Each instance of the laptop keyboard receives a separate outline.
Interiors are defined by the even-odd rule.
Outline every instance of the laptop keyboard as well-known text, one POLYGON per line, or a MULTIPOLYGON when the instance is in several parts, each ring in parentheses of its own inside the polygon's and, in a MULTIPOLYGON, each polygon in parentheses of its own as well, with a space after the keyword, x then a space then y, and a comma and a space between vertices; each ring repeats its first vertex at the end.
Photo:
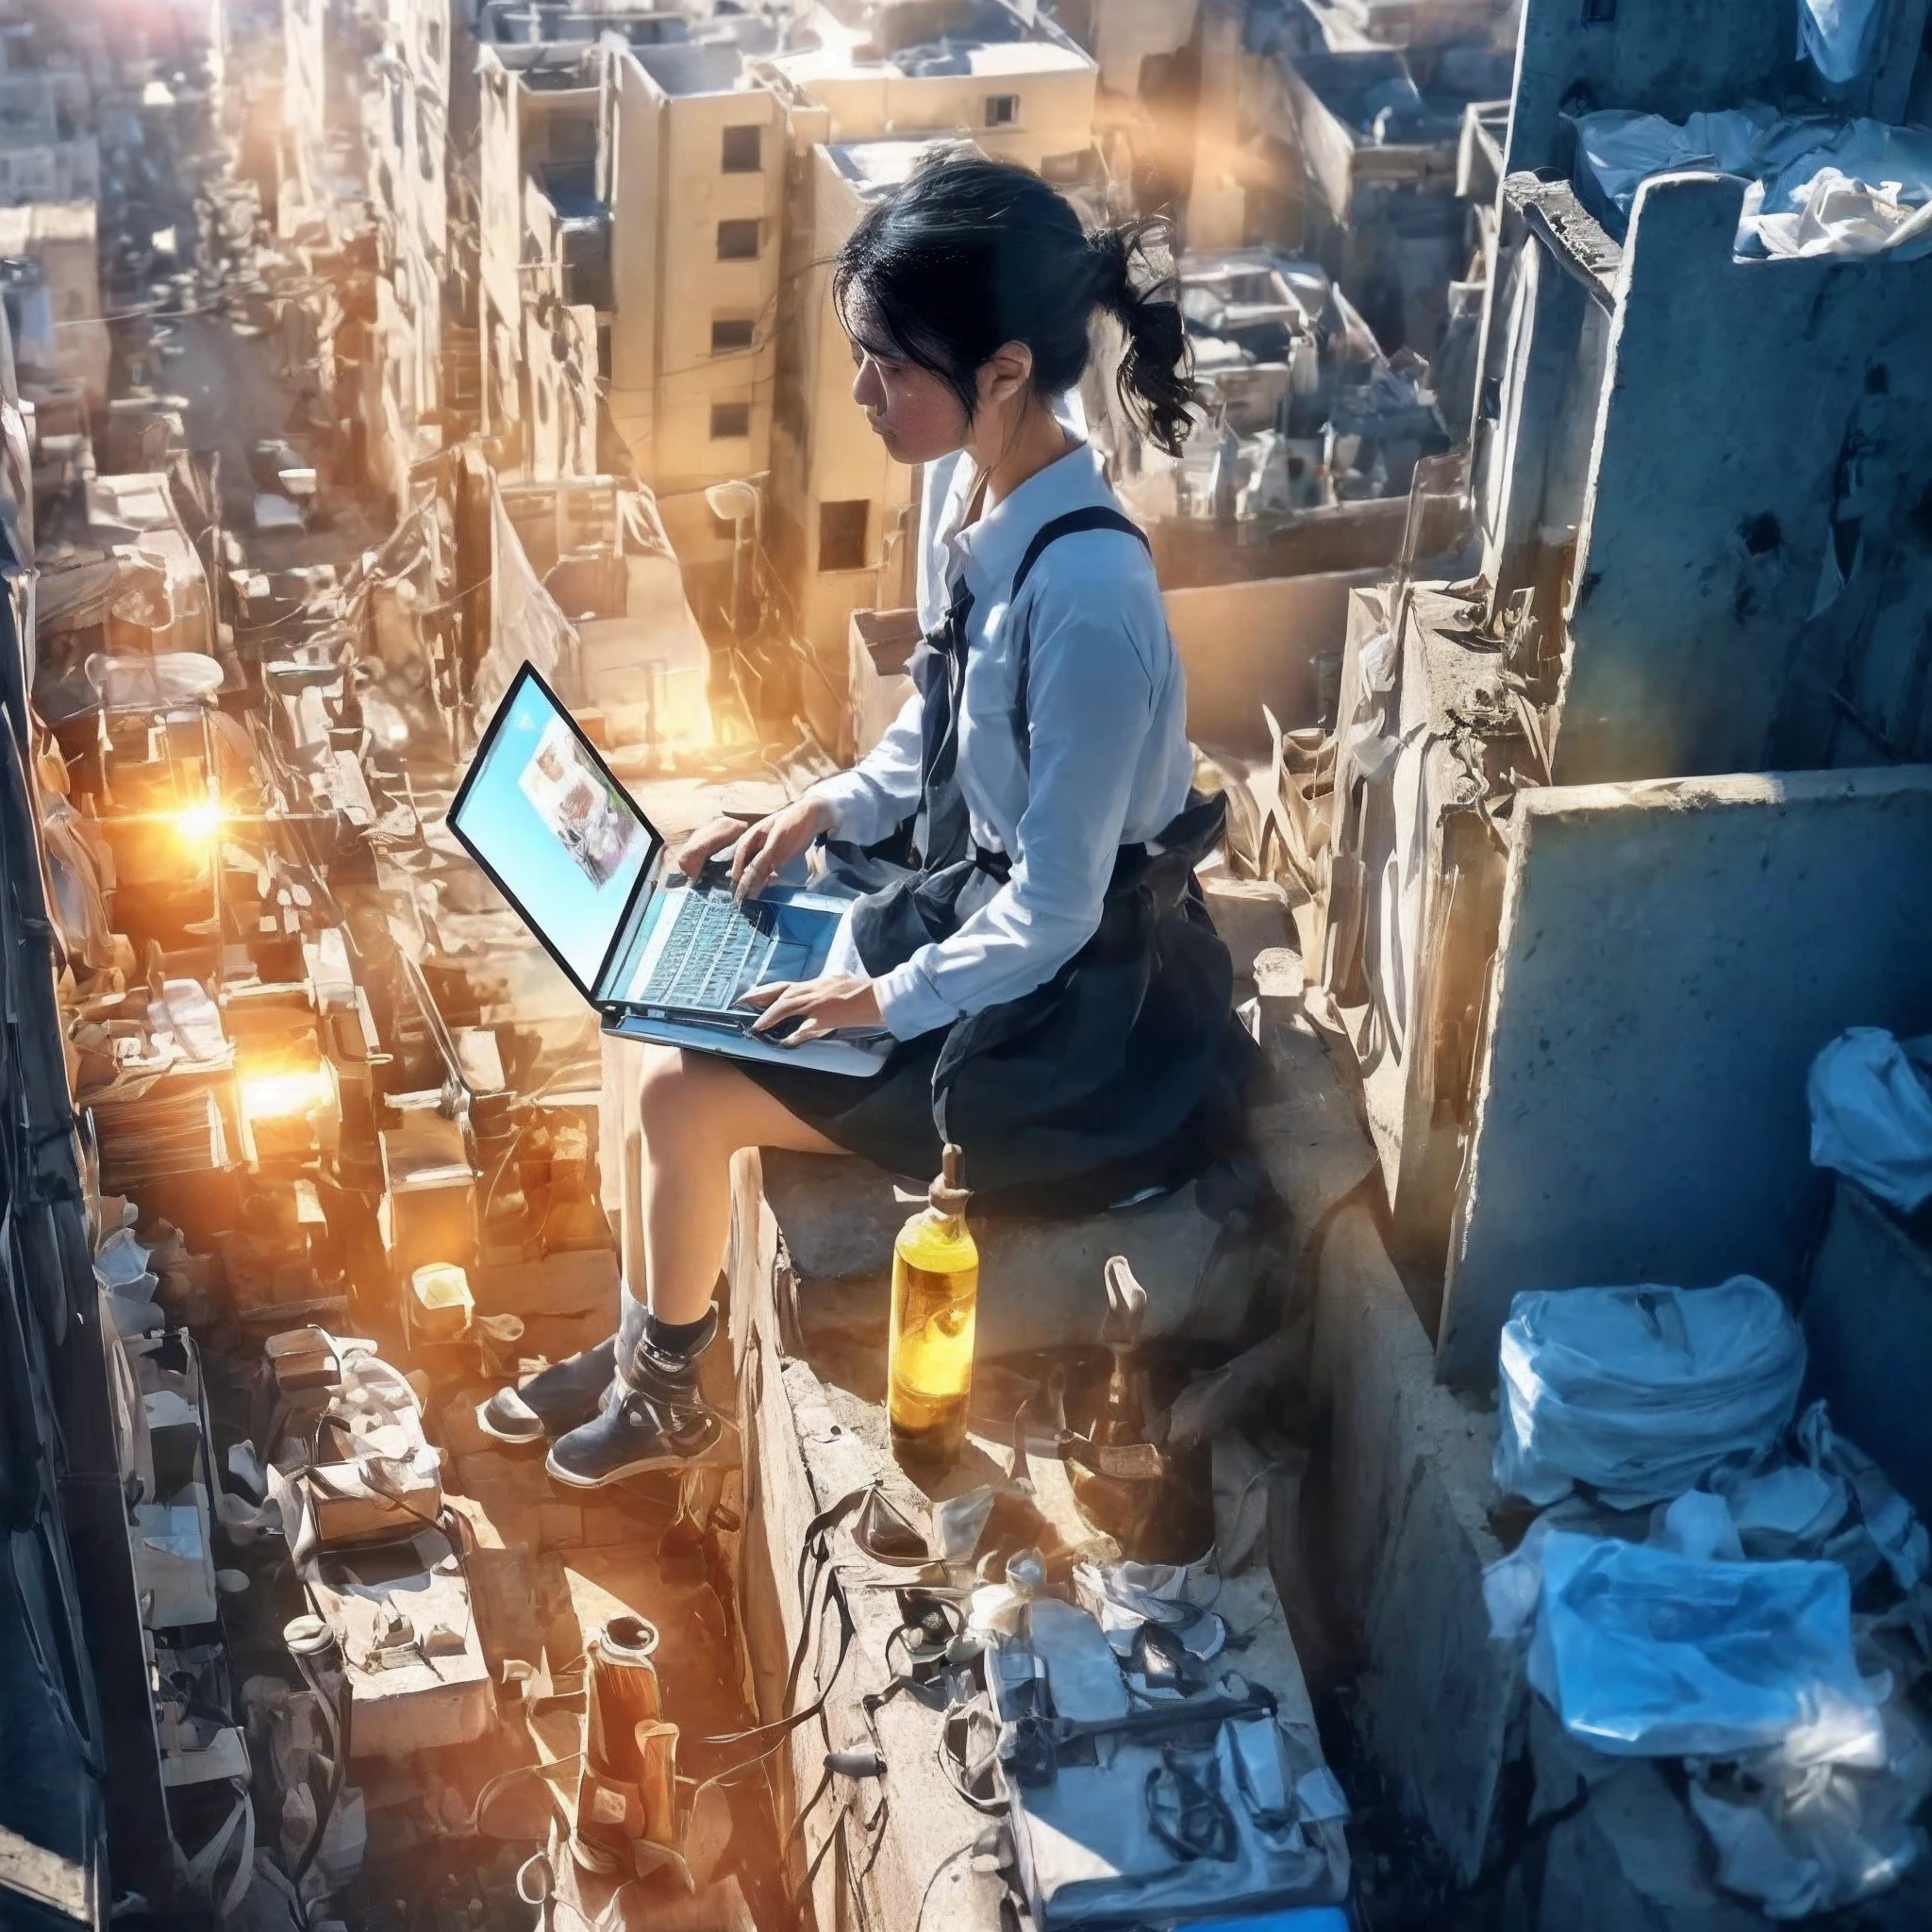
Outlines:
POLYGON ((646 984, 633 996, 644 1004, 695 1010, 724 1011, 731 1007, 742 975, 773 931, 773 908, 757 902, 740 906, 724 891, 692 891, 680 910, 646 984))

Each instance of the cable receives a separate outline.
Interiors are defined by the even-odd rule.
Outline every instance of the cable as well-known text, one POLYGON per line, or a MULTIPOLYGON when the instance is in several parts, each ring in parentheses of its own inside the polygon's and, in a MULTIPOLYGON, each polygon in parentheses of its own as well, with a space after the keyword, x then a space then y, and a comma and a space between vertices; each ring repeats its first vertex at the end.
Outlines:
POLYGON ((980 1840, 976 1837, 948 1855, 934 1871, 923 1890, 910 1932, 923 1932, 925 1919, 925 1911, 940 1877, 961 1857, 976 1853, 980 1840))

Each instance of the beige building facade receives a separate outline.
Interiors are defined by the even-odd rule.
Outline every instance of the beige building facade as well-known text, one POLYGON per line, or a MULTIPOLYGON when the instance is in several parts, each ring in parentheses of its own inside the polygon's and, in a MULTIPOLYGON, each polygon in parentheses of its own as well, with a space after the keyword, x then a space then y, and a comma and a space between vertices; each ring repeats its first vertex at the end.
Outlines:
POLYGON ((691 494, 717 481, 760 475, 769 466, 774 345, 785 210, 785 136, 779 101, 753 75, 753 50, 773 33, 767 22, 730 23, 742 39, 696 41, 611 53, 605 68, 613 308, 608 373, 610 416, 641 475, 663 500, 691 494))

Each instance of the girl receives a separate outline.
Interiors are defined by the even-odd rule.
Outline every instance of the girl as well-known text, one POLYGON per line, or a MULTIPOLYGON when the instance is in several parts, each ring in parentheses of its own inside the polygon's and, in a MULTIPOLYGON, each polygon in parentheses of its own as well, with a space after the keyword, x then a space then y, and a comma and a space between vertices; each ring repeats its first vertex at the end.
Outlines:
POLYGON ((1097 460, 1056 408, 1085 371, 1095 310, 1114 316, 1126 340, 1117 381, 1123 402, 1154 441, 1172 452, 1188 430, 1186 333, 1170 287, 1146 289, 1142 226, 1085 232, 1068 202, 1026 170, 963 153, 938 158, 864 216, 835 261, 832 293, 858 366, 852 392, 893 458, 928 467, 915 695, 871 755, 746 831, 724 820, 697 833, 677 857, 691 874, 734 841, 733 884, 751 892, 820 841, 830 871, 862 891, 846 933, 850 970, 758 991, 759 1029, 802 1041, 840 1029, 886 1029, 899 1044, 869 1080, 649 1047, 625 1202, 625 1320, 617 1337, 485 1405, 483 1425, 508 1440, 552 1439, 547 1466, 558 1481, 587 1489, 703 1455, 723 1426, 698 1392, 696 1361, 718 1328, 711 1292, 727 1239, 730 1157, 747 1145, 859 1155, 922 1181, 938 1168, 942 1138, 962 1144, 969 1184, 1007 1207, 1086 1210, 1185 1182, 1210 1158, 1247 1068, 1246 1037, 1230 1017, 1231 965, 1193 891, 1192 869, 1220 836, 1221 802, 1191 798, 1183 680, 1143 537, 1121 513, 1097 460))

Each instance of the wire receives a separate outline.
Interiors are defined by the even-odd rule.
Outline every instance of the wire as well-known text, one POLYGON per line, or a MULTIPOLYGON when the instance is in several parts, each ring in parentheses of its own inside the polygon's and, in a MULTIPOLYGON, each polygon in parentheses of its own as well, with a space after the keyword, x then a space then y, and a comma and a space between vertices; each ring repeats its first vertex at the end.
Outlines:
POLYGON ((911 1932, 923 1932, 925 1919, 925 1912, 935 1887, 942 1874, 961 1857, 971 1856, 977 1850, 980 1840, 976 1837, 948 1855, 934 1871, 923 1890, 911 1932))

